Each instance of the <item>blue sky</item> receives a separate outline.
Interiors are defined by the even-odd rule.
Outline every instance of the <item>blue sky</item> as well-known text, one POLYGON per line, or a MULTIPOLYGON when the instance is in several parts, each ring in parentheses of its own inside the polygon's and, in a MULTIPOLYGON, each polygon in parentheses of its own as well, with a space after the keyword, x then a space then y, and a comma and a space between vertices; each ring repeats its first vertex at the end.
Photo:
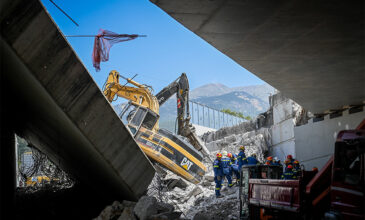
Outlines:
POLYGON ((134 40, 115 44, 111 49, 108 62, 101 62, 101 72, 96 72, 92 65, 91 57, 94 38, 68 38, 69 42, 99 86, 103 85, 109 72, 114 69, 128 77, 138 74, 135 80, 141 83, 151 85, 156 93, 177 78, 183 72, 187 73, 191 89, 210 83, 220 83, 230 87, 264 84, 264 82, 240 66, 180 24, 155 5, 146 0, 109 0, 105 1, 97 0, 64 1, 58 0, 53 0, 78 23, 78 27, 64 15, 48 0, 41 0, 65 36, 70 35, 97 34, 100 27, 120 34, 145 34, 147 38, 138 38, 134 40))

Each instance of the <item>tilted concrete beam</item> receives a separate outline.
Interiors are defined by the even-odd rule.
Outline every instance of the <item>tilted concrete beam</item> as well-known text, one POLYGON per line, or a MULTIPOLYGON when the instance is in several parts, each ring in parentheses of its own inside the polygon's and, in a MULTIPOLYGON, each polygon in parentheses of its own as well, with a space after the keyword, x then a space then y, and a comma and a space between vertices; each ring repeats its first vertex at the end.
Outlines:
POLYGON ((98 193, 110 199, 119 199, 136 200, 144 194, 154 175, 155 171, 150 161, 138 146, 130 133, 119 118, 96 84, 39 1, 34 0, 26 1, 10 1, 2 2, 3 9, 0 16, 1 32, 1 48, 3 56, 1 79, 1 86, 5 87, 9 94, 4 95, 8 108, 12 109, 9 119, 14 123, 16 132, 47 154, 52 160, 83 183, 88 184, 95 189, 94 193, 98 193))

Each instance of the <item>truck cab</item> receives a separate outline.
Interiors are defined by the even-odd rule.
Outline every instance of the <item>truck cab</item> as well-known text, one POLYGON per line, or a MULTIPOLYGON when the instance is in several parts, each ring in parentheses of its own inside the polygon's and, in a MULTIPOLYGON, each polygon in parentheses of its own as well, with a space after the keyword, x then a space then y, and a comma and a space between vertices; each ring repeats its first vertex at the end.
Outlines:
POLYGON ((295 218, 300 219, 355 220, 365 219, 365 130, 362 128, 357 130, 350 130, 340 131, 337 137, 335 144, 334 155, 318 173, 311 171, 303 171, 300 177, 295 180, 280 180, 274 167, 262 165, 253 167, 243 167, 241 171, 242 176, 240 186, 240 219, 286 219, 295 218))
POLYGON ((338 135, 335 146, 335 150, 332 179, 330 189, 330 203, 331 211, 325 214, 326 219, 349 219, 353 220, 358 219, 365 219, 364 211, 365 209, 365 198, 364 194, 365 178, 365 130, 351 130, 349 131, 341 131, 338 135))

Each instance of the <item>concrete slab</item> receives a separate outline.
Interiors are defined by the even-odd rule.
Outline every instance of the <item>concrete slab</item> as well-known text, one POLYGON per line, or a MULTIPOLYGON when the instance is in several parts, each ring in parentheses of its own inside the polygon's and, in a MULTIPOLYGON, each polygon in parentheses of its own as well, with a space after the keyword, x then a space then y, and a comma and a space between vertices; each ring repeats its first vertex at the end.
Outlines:
POLYGON ((288 140, 280 143, 271 147, 270 146, 269 155, 273 155, 279 158, 280 159, 282 164, 284 164, 285 158, 286 160, 287 155, 291 154, 294 158, 296 157, 295 152, 295 141, 294 139, 290 139, 288 140))
POLYGON ((150 0, 182 24, 242 66, 265 81, 302 106, 313 113, 322 113, 327 110, 339 109, 347 105, 358 105, 363 104, 365 97, 365 38, 364 25, 365 18, 364 1, 358 0, 349 2, 338 0, 333 1, 325 0, 301 0, 297 1, 283 0, 276 1, 256 0, 241 1, 237 0, 214 1, 210 0, 150 0))
MULTIPOLYGON (((285 120, 278 124, 274 124, 271 131, 272 133, 272 142, 273 146, 274 146, 281 143, 291 139, 294 139, 294 123, 292 118, 285 120)), ((293 147, 294 149, 294 144, 293 147)))
POLYGON ((119 200, 123 199, 136 200, 145 192, 154 175, 155 171, 151 163, 136 143, 96 84, 39 1, 34 0, 24 1, 17 0, 1 2, 3 9, 0 15, 1 33, 1 48, 3 56, 1 76, 1 86, 5 87, 8 94, 6 102, 12 113, 11 117, 15 127, 15 131, 45 153, 56 163, 83 183, 90 185, 98 193, 110 199, 119 200))
POLYGON ((293 118, 293 101, 289 99, 287 99, 283 101, 279 104, 273 106, 273 120, 274 124, 277 124, 281 122, 290 118, 293 118))

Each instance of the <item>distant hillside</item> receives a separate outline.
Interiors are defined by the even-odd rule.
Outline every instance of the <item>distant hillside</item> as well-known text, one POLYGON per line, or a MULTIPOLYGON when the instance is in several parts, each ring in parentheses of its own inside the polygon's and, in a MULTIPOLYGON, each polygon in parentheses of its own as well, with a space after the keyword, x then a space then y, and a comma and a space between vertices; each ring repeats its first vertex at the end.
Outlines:
POLYGON ((190 99, 195 99, 195 98, 211 96, 216 96, 231 92, 231 88, 228 87, 222 84, 207 84, 190 91, 190 99))
MULTIPOLYGON (((250 86, 230 88, 222 84, 207 84, 190 91, 190 99, 199 103, 204 104, 215 109, 220 110, 226 108, 239 112, 241 112, 246 116, 256 117, 259 113, 265 112, 269 107, 269 103, 268 99, 269 95, 274 93, 275 89, 267 84, 250 86)), ((176 98, 172 98, 160 107, 160 125, 169 129, 174 128, 174 121, 176 118, 176 98)))
POLYGON ((246 116, 255 116, 262 112, 266 111, 270 105, 266 102, 259 98, 251 95, 246 92, 242 91, 236 91, 217 96, 203 97, 194 99, 195 102, 201 103, 218 110, 225 109, 230 109, 234 111, 241 112, 246 116))
POLYGON ((247 93, 264 101, 264 102, 268 102, 268 97, 269 95, 274 93, 275 89, 269 85, 268 84, 237 87, 230 88, 222 84, 208 84, 203 86, 202 86, 195 89, 190 92, 190 98, 193 99, 204 97, 217 96, 237 91, 242 91, 247 93))

